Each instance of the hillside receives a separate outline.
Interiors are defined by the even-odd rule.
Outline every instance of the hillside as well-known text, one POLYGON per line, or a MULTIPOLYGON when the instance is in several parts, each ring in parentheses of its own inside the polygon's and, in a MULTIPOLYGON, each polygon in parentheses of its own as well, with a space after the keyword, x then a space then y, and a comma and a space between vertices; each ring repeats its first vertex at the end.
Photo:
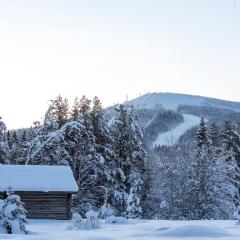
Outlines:
POLYGON ((169 146, 176 144, 181 136, 188 130, 198 125, 201 116, 207 119, 209 123, 216 122, 220 125, 224 122, 223 121, 228 119, 239 125, 240 113, 240 102, 235 102, 212 98, 182 94, 174 93, 149 93, 129 101, 127 105, 135 107, 138 116, 140 125, 144 132, 145 142, 150 146, 168 145, 169 146))
POLYGON ((211 107, 222 108, 235 111, 238 112, 240 111, 240 102, 236 102, 223 100, 219 99, 205 97, 199 96, 190 95, 175 93, 164 93, 158 92, 160 93, 149 93, 134 99, 128 102, 129 104, 134 106, 135 108, 140 109, 145 108, 150 109, 158 107, 162 107, 166 109, 177 110, 177 108, 181 105, 189 105, 200 106, 211 107))

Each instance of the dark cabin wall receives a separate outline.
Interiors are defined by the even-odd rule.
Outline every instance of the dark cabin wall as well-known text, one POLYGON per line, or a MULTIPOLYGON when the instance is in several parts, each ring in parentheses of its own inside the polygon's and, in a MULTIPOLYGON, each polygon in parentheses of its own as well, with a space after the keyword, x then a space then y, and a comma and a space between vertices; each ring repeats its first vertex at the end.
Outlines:
MULTIPOLYGON (((26 208, 28 212, 27 214, 27 218, 32 219, 49 219, 66 220, 71 218, 70 208, 70 204, 71 194, 66 192, 16 192, 14 193, 18 195, 22 198, 21 199, 25 204, 25 208, 26 208)), ((0 194, 0 197, 2 197, 2 194, 0 194)))

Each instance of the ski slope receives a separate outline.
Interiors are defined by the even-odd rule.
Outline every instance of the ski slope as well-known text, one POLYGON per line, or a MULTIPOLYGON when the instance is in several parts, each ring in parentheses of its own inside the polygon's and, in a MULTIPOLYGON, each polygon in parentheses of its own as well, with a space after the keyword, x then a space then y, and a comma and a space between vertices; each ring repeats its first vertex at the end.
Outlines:
POLYGON ((179 125, 175 128, 167 132, 159 134, 157 138, 153 144, 153 146, 165 145, 170 146, 175 145, 182 134, 183 134, 189 129, 199 124, 200 122, 200 117, 188 114, 183 114, 184 120, 184 122, 179 125))

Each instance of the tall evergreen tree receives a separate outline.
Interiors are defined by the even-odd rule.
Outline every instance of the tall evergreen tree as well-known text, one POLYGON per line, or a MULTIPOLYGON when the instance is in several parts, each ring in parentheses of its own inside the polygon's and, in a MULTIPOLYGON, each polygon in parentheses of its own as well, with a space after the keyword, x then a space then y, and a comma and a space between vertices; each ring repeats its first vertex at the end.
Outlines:
POLYGON ((65 134, 64 135, 67 150, 72 157, 71 165, 78 183, 79 187, 79 191, 74 200, 74 209, 82 214, 84 214, 92 208, 95 209, 100 208, 103 203, 104 189, 104 183, 102 182, 104 158, 98 154, 97 149, 96 139, 94 133, 94 129, 93 125, 90 111, 91 109, 90 105, 91 101, 84 96, 79 100, 79 112, 78 116, 77 121, 72 121, 65 125, 63 130, 65 134))
POLYGON ((116 120, 114 126, 114 147, 117 159, 117 166, 121 169, 121 173, 118 180, 122 183, 119 186, 123 194, 123 199, 120 212, 125 213, 126 216, 131 217, 137 217, 141 216, 142 212, 141 206, 143 181, 144 164, 146 157, 146 152, 144 149, 142 141, 142 135, 139 127, 138 126, 136 117, 134 114, 133 110, 129 111, 125 109, 124 105, 120 105, 119 108, 116 108, 117 115, 116 120))
POLYGON ((205 121, 202 117, 201 119, 199 127, 196 137, 196 155, 195 153, 196 162, 194 162, 193 181, 191 180, 192 184, 192 188, 191 195, 193 199, 192 204, 193 202, 193 211, 194 211, 193 215, 197 219, 207 219, 211 218, 209 208, 211 199, 209 195, 210 191, 210 186, 212 179, 211 180, 212 172, 212 168, 211 168, 208 154, 209 150, 209 142, 206 125, 205 121))
POLYGON ((232 192, 234 193, 234 202, 236 206, 236 207, 240 205, 240 198, 239 194, 240 184, 240 177, 239 150, 240 149, 239 136, 237 132, 236 128, 232 123, 231 121, 225 121, 224 126, 224 128, 222 134, 223 154, 224 161, 226 165, 228 176, 233 186, 233 191, 234 189, 236 190, 232 192))
POLYGON ((238 130, 236 126, 231 123, 233 122, 229 121, 225 121, 224 126, 223 134, 222 135, 223 139, 223 143, 225 151, 226 152, 231 153, 238 165, 240 166, 240 135, 238 130))
POLYGON ((91 100, 89 100, 84 94, 81 99, 79 101, 79 112, 81 117, 82 117, 90 112, 91 108, 90 103, 91 105, 91 100))
POLYGON ((83 215, 88 211, 92 209, 97 209, 101 207, 102 201, 102 197, 103 187, 101 182, 99 179, 102 174, 102 163, 100 158, 96 151, 96 147, 94 139, 93 133, 87 128, 79 121, 73 121, 66 123, 62 129, 61 128, 64 138, 65 144, 65 148, 71 157, 71 161, 69 161, 69 164, 73 170, 75 178, 79 186, 79 190, 73 200, 73 209, 83 215))
POLYGON ((64 99, 59 95, 55 100, 51 100, 51 103, 53 111, 54 114, 57 122, 59 126, 60 127, 61 127, 67 122, 69 115, 69 111, 68 100, 66 98, 64 99))
POLYGON ((66 151, 64 147, 64 139, 58 125, 55 113, 54 105, 50 105, 45 115, 43 125, 38 127, 34 129, 36 133, 36 137, 32 139, 29 143, 27 155, 27 159, 26 164, 37 164, 58 165, 65 165, 69 159, 69 155, 66 151))
MULTIPOLYGON (((113 141, 103 110, 101 101, 98 97, 94 97, 93 101, 93 105, 91 113, 91 118, 93 130, 93 133, 95 137, 96 147, 96 151, 100 158, 102 163, 102 175, 100 180, 104 186, 103 191, 104 189, 102 203, 105 205, 110 205, 113 209, 118 203, 115 198, 115 194, 118 189, 118 178, 116 177, 119 170, 116 164, 116 156, 113 150, 113 141)), ((112 209, 116 212, 118 210, 112 209)))
POLYGON ((7 134, 7 128, 4 122, 3 123, 1 116, 0 119, 0 163, 10 164, 10 151, 8 143, 7 134))
POLYGON ((213 122, 210 126, 208 134, 209 135, 209 139, 211 146, 216 147, 220 147, 221 143, 221 134, 220 129, 216 122, 213 122))
POLYGON ((200 154, 201 154, 201 150, 202 150, 207 147, 208 143, 208 139, 207 132, 206 123, 203 117, 202 116, 200 123, 200 124, 197 135, 196 136, 197 149, 200 154))
POLYGON ((75 120, 74 121, 78 120, 80 111, 81 105, 79 98, 76 97, 74 101, 74 105, 73 106, 70 114, 71 116, 70 115, 71 120, 75 120))

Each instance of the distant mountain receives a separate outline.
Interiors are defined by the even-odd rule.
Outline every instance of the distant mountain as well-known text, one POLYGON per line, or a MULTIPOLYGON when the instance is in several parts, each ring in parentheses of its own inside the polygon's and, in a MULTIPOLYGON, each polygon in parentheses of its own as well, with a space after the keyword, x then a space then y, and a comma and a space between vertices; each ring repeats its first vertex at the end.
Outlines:
POLYGON ((201 106, 218 108, 222 108, 235 111, 240 113, 240 102, 227 101, 218 99, 199 96, 197 96, 175 93, 163 93, 159 92, 161 93, 149 93, 132 100, 128 102, 128 103, 138 109, 144 109, 142 108, 150 109, 157 108, 161 107, 166 109, 177 110, 178 106, 181 105, 188 105, 201 106))
POLYGON ((174 93, 149 93, 129 101, 126 105, 129 106, 134 106, 139 119, 139 123, 143 130, 145 142, 150 146, 167 145, 172 145, 178 142, 181 136, 187 131, 189 131, 188 138, 194 137, 195 133, 187 130, 194 129, 200 121, 200 117, 204 117, 209 123, 216 122, 221 126, 225 120, 230 120, 234 123, 240 126, 240 102, 236 102, 223 100, 212 98, 182 94, 174 93))

